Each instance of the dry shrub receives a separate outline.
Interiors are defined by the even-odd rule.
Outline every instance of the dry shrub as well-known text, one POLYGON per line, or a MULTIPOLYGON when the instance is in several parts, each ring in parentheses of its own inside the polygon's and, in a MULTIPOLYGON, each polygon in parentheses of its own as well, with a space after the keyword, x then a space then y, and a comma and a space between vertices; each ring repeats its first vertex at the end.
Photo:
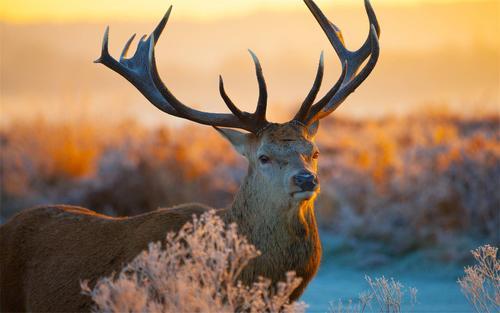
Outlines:
MULTIPOLYGON (((320 164, 322 191, 317 203, 320 225, 344 237, 354 251, 363 251, 362 265, 369 265, 421 249, 434 248, 436 258, 446 261, 466 260, 469 251, 479 241, 500 244, 497 231, 500 227, 500 159, 500 119, 496 116, 466 117, 442 113, 374 120, 326 119, 322 124, 318 139, 322 154, 320 164), (359 249, 360 243, 367 243, 367 249, 359 249)), ((229 205, 245 172, 245 163, 216 132, 197 126, 147 128, 132 121, 114 125, 83 120, 73 124, 60 124, 39 120, 31 123, 19 123, 14 127, 0 130, 2 157, 0 168, 2 187, 0 191, 1 218, 6 218, 21 209, 35 205, 64 203, 83 206, 112 215, 133 215, 186 202, 202 202, 214 207, 224 207, 229 205)))
POLYGON ((0 130, 0 143, 1 155, 0 172, 2 183, 0 198, 3 217, 7 217, 19 210, 31 206, 64 199, 64 194, 68 194, 77 182, 92 177, 95 173, 95 165, 102 152, 104 141, 104 136, 100 135, 99 126, 88 120, 82 120, 78 123, 52 123, 40 118, 30 121, 19 121, 13 126, 0 130))
MULTIPOLYGON (((332 120, 325 121, 319 140, 322 156, 321 161, 322 193, 318 210, 324 221, 322 225, 348 238, 355 251, 359 242, 372 242, 373 251, 364 251, 364 256, 372 254, 386 257, 404 255, 416 250, 437 247, 434 251, 435 257, 447 261, 465 260, 468 256, 464 253, 474 240, 488 240, 497 243, 500 224, 500 192, 500 136, 500 119, 494 116, 478 118, 446 116, 411 116, 402 118, 385 118, 378 121, 332 120)), ((363 263, 372 264, 370 258, 363 257, 363 263)))
POLYGON ((83 206, 112 215, 133 215, 186 202, 204 202, 217 207, 226 206, 237 188, 237 181, 242 176, 241 162, 228 146, 215 132, 207 134, 187 127, 175 131, 163 127, 148 129, 131 121, 124 121, 118 124, 99 124, 84 119, 76 123, 53 123, 40 119, 32 121, 18 122, 15 127, 0 129, 1 158, 0 169, 2 184, 0 191, 1 218, 7 218, 20 210, 31 206, 58 203, 64 203, 83 206), (180 132, 183 136, 176 136, 174 132, 180 132))
POLYGON ((81 199, 82 205, 114 215, 134 215, 154 210, 160 207, 168 207, 187 202, 203 202, 215 207, 222 207, 229 203, 238 186, 238 181, 242 175, 241 162, 224 141, 215 133, 204 133, 190 129, 172 130, 161 128, 150 131, 146 137, 139 140, 130 140, 109 146, 103 153, 98 163, 96 177, 87 185, 82 188, 85 192, 81 199), (183 135, 173 136, 172 131, 176 131, 183 135))
POLYGON ((147 251, 142 252, 115 277, 101 278, 92 290, 86 282, 82 283, 83 292, 91 297, 96 305, 95 312, 149 312, 153 313, 214 312, 305 312, 304 303, 289 303, 289 296, 302 280, 292 272, 288 273, 286 282, 281 282, 274 288, 268 279, 261 278, 251 286, 246 286, 238 281, 238 276, 249 261, 259 255, 259 251, 244 238, 237 234, 237 226, 233 224, 226 226, 213 210, 198 218, 194 217, 192 223, 188 223, 177 233, 168 233, 164 243, 151 243, 147 251))
POLYGON ((498 248, 488 245, 484 245, 470 252, 478 264, 464 268, 465 276, 459 279, 458 282, 463 293, 474 308, 476 312, 481 313, 500 312, 500 262, 497 257, 498 248))
POLYGON ((372 303, 375 298, 376 302, 376 312, 385 313, 403 313, 402 307, 405 293, 408 292, 409 296, 409 302, 411 309, 416 303, 417 289, 409 286, 408 291, 400 282, 393 279, 394 278, 388 279, 383 276, 378 278, 373 279, 366 274, 365 279, 369 285, 370 289, 360 294, 357 304, 350 299, 347 304, 343 304, 340 300, 336 303, 330 303, 329 313, 362 313, 366 312, 368 308, 372 308, 372 303))

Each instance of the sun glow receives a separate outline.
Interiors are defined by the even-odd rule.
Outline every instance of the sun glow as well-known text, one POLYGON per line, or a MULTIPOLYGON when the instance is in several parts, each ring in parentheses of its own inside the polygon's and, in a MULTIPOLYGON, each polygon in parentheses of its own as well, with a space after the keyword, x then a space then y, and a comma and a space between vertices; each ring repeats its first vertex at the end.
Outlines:
MULTIPOLYGON (((302 5, 301 1, 279 0, 223 0, 213 1, 191 0, 174 0, 166 1, 148 0, 140 2, 129 0, 74 0, 70 1, 64 0, 3 0, 0 5, 0 20, 12 22, 41 22, 54 21, 58 22, 73 21, 96 21, 107 20, 111 17, 122 20, 138 20, 147 19, 157 15, 159 11, 163 11, 171 4, 177 8, 176 12, 181 18, 194 19, 214 19, 231 16, 243 15, 261 10, 296 10, 302 5)), ((457 0, 376 0, 376 5, 414 5, 424 3, 442 3, 461 2, 457 0)), ((318 5, 360 5, 363 0, 317 0, 318 5)))

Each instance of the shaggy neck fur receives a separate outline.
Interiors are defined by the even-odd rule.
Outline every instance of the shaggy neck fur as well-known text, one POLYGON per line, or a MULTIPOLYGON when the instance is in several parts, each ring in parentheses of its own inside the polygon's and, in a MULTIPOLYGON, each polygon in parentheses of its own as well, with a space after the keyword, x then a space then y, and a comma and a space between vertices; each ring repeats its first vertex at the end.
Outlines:
POLYGON ((298 277, 303 279, 302 283, 292 296, 292 300, 298 298, 307 284, 314 275, 319 265, 321 253, 321 249, 314 212, 314 199, 308 201, 298 202, 291 199, 278 201, 272 193, 258 192, 259 179, 252 175, 252 169, 249 169, 249 173, 242 184, 236 196, 232 206, 226 213, 224 218, 227 223, 237 223, 240 234, 244 236, 262 252, 261 256, 253 260, 244 271, 241 276, 242 282, 256 282, 259 276, 271 278, 274 283, 285 280, 285 274, 289 271, 295 271, 298 277))

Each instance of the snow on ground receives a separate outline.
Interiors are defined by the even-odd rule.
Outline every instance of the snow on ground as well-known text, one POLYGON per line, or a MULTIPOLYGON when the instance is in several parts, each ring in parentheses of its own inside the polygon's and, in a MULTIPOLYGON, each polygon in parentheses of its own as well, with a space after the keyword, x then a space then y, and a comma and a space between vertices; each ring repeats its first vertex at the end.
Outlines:
MULTIPOLYGON (((368 290, 369 286, 365 279, 365 274, 373 278, 383 276, 397 280, 405 286, 405 303, 409 303, 410 299, 407 287, 414 287, 418 289, 417 304, 412 308, 408 305, 403 306, 403 312, 456 313, 466 313, 473 312, 462 293, 456 281, 463 273, 462 268, 456 265, 427 262, 421 255, 410 256, 400 260, 396 260, 387 265, 371 269, 363 269, 354 265, 358 263, 349 256, 335 255, 333 247, 333 253, 329 253, 332 243, 325 247, 324 259, 317 275, 309 285, 301 299, 309 305, 308 312, 327 312, 329 303, 341 301, 346 304, 350 299, 356 301, 360 293, 368 290)), ((373 312, 377 312, 376 302, 372 303, 373 312)))

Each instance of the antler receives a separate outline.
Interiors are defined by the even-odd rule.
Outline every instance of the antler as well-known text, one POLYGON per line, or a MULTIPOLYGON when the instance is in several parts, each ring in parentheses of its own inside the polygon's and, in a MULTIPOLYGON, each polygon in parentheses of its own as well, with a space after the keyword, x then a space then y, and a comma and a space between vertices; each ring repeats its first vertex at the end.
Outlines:
MULTIPOLYGON (((245 129, 256 134, 270 123, 266 120, 267 98, 267 89, 260 63, 256 55, 249 50, 255 65, 259 88, 259 96, 256 111, 252 113, 241 111, 231 100, 225 91, 222 76, 219 80, 219 91, 225 103, 232 114, 222 113, 210 113, 197 110, 183 104, 168 89, 160 78, 156 65, 154 48, 169 18, 172 9, 171 5, 163 18, 149 37, 143 36, 138 43, 137 49, 133 57, 126 58, 127 53, 134 38, 135 34, 127 41, 117 62, 109 53, 108 48, 109 26, 105 31, 100 58, 94 62, 103 64, 125 78, 131 83, 154 105, 165 113, 207 125, 245 129)), ((362 47, 355 51, 350 51, 345 47, 340 29, 329 21, 318 7, 313 0, 303 0, 306 4, 324 31, 335 50, 342 64, 342 74, 336 83, 321 100, 313 104, 321 86, 324 70, 323 52, 321 54, 315 81, 310 91, 293 120, 308 125, 330 114, 368 77, 377 62, 379 55, 379 48, 378 39, 380 32, 379 24, 369 1, 365 0, 365 7, 370 23, 370 30, 369 35, 362 47), (362 64, 369 57, 365 66, 357 73, 362 64)))
POLYGON ((323 58, 321 57, 317 75, 312 88, 309 94, 294 119, 306 125, 311 124, 333 112, 369 75, 377 63, 379 55, 379 46, 378 39, 380 35, 380 28, 375 14, 369 0, 365 0, 365 7, 370 23, 370 31, 368 37, 363 45, 357 51, 350 51, 345 46, 342 34, 339 28, 334 24, 330 22, 316 4, 311 0, 304 0, 309 9, 316 19, 322 28, 336 52, 342 64, 342 73, 339 79, 323 98, 313 105, 313 102, 319 90, 321 83, 323 72, 323 58), (362 64, 369 57, 370 57, 365 66, 358 72, 362 64))
POLYGON ((250 51, 252 57, 255 63, 260 93, 257 108, 254 114, 241 111, 236 107, 225 93, 222 80, 220 78, 220 90, 225 103, 233 114, 219 113, 209 113, 197 110, 183 104, 171 93, 162 81, 157 70, 155 56, 155 46, 169 18, 172 9, 171 5, 164 17, 146 40, 144 35, 138 42, 137 50, 132 58, 126 58, 128 50, 134 38, 135 34, 127 41, 121 54, 119 61, 115 60, 109 53, 108 48, 109 27, 106 28, 102 45, 101 56, 94 63, 101 63, 125 78, 133 85, 154 105, 165 113, 207 125, 245 129, 253 133, 257 133, 269 124, 266 119, 267 97, 267 90, 260 63, 254 53, 250 51))

